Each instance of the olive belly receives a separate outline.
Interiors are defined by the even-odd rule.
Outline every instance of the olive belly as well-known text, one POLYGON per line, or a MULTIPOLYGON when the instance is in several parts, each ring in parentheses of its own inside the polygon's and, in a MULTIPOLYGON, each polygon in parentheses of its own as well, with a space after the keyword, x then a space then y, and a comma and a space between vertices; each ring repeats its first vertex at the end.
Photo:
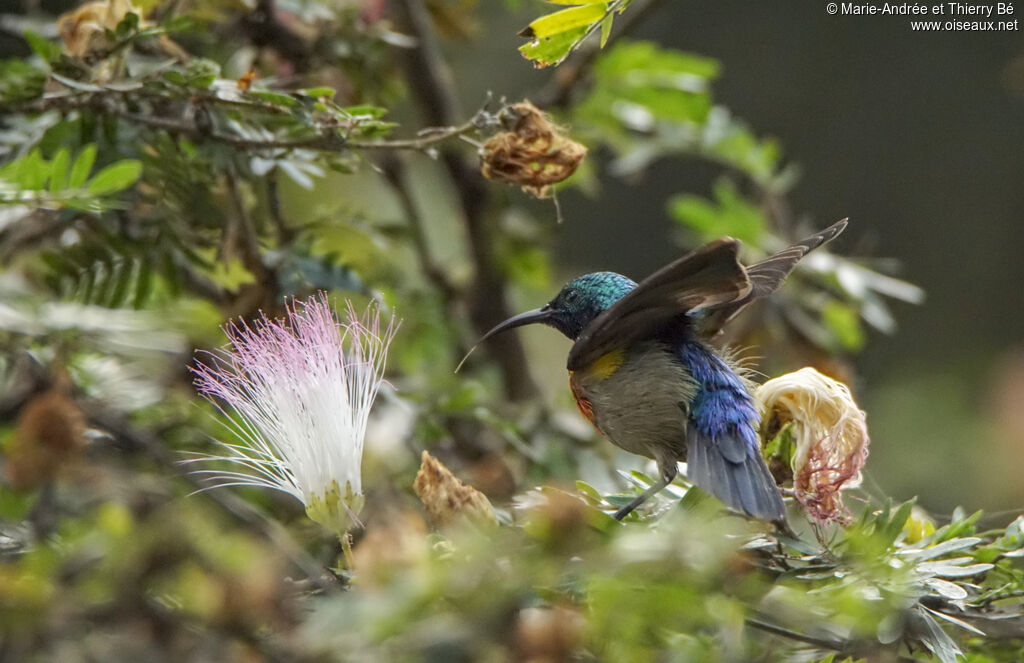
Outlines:
POLYGON ((662 461, 685 460, 686 451, 685 436, 688 406, 698 388, 689 373, 666 344, 651 341, 631 349, 613 371, 577 371, 571 374, 570 384, 580 409, 602 434, 617 446, 629 452, 662 461))

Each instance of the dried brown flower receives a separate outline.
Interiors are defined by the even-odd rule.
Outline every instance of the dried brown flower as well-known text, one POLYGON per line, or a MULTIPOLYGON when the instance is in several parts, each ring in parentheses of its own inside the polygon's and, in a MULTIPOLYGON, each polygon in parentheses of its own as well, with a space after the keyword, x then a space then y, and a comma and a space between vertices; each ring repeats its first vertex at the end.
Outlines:
POLYGON ((840 490, 860 485, 861 472, 867 458, 869 439, 864 412, 857 407, 847 386, 808 367, 766 382, 756 392, 763 406, 762 428, 775 432, 791 422, 795 447, 789 460, 792 471, 795 497, 809 515, 819 523, 847 520, 848 513, 842 503, 840 490))
POLYGON ((57 20, 58 30, 64 42, 65 48, 70 55, 83 58, 109 48, 112 45, 106 37, 106 31, 114 31, 127 14, 131 12, 141 15, 140 11, 134 7, 130 0, 101 0, 84 4, 59 16, 57 20))
POLYGON ((506 109, 504 121, 507 130, 491 137, 480 150, 482 174, 489 179, 519 185, 525 191, 537 197, 547 197, 551 186, 566 179, 574 173, 587 152, 586 147, 564 136, 537 107, 527 100, 506 109))
POLYGON ((63 386, 58 385, 49 391, 31 400, 24 408, 19 416, 4 468, 6 479, 15 489, 25 489, 35 487, 54 477, 61 468, 75 458, 88 443, 85 436, 86 422, 83 413, 67 394, 63 386))
POLYGON ((467 520, 479 524, 496 524, 497 520, 488 498, 471 486, 465 485, 457 478, 439 461, 424 450, 421 457, 421 467, 414 482, 414 489, 425 507, 429 523, 435 527, 444 527, 456 522, 467 520))

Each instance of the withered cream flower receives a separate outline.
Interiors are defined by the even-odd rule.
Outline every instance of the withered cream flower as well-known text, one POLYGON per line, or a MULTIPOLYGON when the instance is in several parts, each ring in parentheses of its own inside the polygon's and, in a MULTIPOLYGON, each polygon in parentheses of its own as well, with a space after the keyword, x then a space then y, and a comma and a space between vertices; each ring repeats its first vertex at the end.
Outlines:
POLYGON ((868 454, 869 439, 864 412, 858 408, 847 386, 822 374, 813 368, 808 367, 770 380, 759 387, 756 395, 762 406, 762 431, 778 432, 791 423, 790 434, 794 444, 789 461, 792 470, 795 497, 809 515, 820 523, 844 520, 848 514, 842 503, 840 490, 857 486, 861 481, 861 472, 868 454))
POLYGON ((344 322, 334 314, 324 294, 302 302, 292 302, 283 321, 263 317, 250 325, 239 321, 224 328, 232 346, 206 355, 194 368, 198 389, 231 420, 238 439, 235 443, 219 443, 227 452, 221 455, 204 455, 196 460, 233 463, 235 470, 201 469, 217 486, 238 485, 259 486, 290 493, 304 504, 309 518, 342 535, 355 523, 363 502, 360 468, 368 415, 383 379, 387 349, 398 327, 393 317, 383 328, 379 309, 372 305, 360 319, 349 302, 344 322))

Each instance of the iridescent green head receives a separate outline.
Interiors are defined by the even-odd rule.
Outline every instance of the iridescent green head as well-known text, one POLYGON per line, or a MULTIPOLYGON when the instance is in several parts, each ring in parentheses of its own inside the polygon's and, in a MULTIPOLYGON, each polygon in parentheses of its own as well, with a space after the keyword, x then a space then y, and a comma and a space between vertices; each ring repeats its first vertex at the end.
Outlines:
POLYGON ((629 278, 613 272, 597 272, 581 276, 566 284, 550 302, 541 308, 519 314, 501 323, 488 332, 481 341, 506 330, 532 323, 542 323, 554 327, 574 341, 593 319, 638 285, 629 278))
POLYGON ((612 272, 596 272, 581 276, 566 284, 562 289, 541 311, 549 310, 547 317, 540 321, 557 329, 574 341, 591 321, 638 285, 625 276, 612 272))

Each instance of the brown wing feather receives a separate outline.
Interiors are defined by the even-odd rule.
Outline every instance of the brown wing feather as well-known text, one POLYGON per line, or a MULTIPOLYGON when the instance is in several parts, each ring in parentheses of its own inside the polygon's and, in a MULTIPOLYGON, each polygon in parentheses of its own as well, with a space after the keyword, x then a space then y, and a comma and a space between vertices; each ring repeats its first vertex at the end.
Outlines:
POLYGON ((640 282, 638 286, 594 319, 584 330, 571 349, 568 360, 568 369, 574 371, 586 366, 609 351, 627 346, 632 342, 647 338, 657 333, 676 316, 694 310, 723 304, 745 298, 752 288, 744 268, 738 261, 739 241, 729 238, 714 241, 671 263, 640 282))
POLYGON ((745 297, 711 308, 706 314, 701 326, 701 333, 709 337, 718 334, 727 322, 746 306, 757 299, 769 295, 777 289, 804 256, 814 249, 832 240, 846 228, 849 219, 842 219, 829 227, 760 262, 746 268, 751 285, 750 291, 745 297))

